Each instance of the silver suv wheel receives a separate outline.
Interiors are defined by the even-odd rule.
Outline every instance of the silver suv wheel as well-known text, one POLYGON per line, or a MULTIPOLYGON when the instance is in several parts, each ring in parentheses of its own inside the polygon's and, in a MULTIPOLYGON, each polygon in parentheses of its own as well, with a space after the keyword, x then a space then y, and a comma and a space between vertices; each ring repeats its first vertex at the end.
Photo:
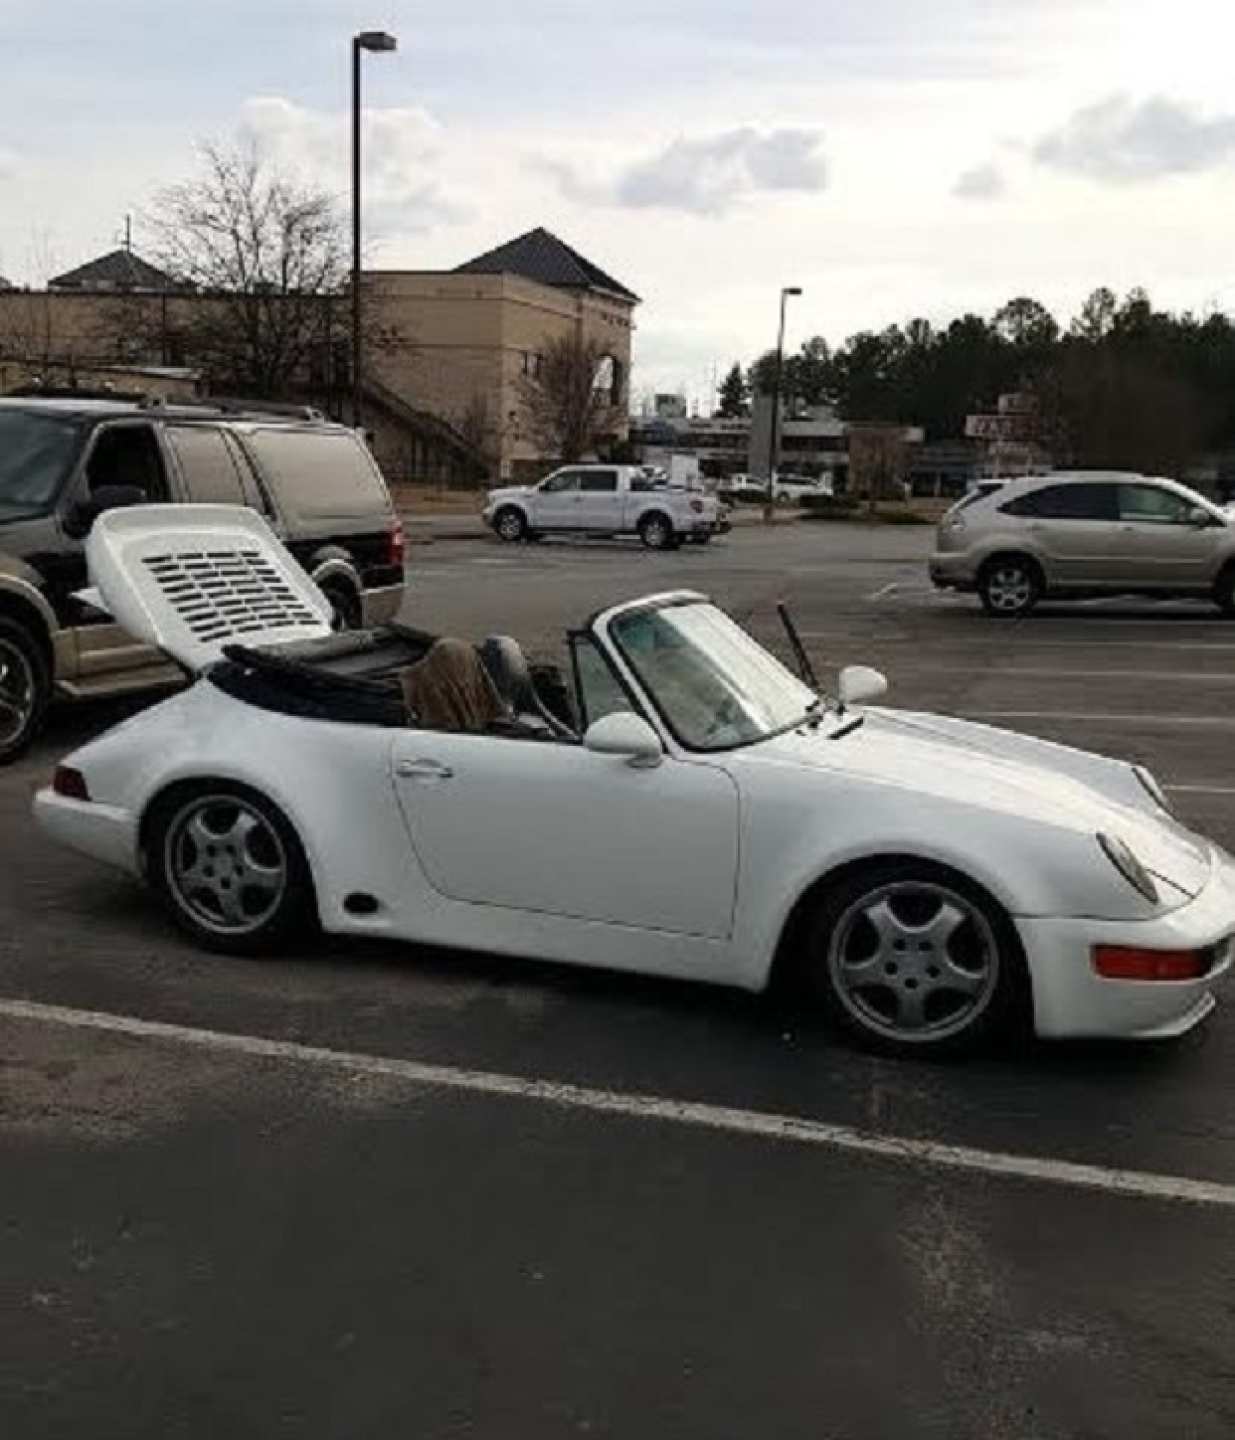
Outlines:
POLYGON ((990 614, 1006 617, 1027 613, 1038 601, 1040 587, 1037 574, 1030 563, 1015 556, 991 562, 983 571, 979 580, 979 592, 983 605, 990 614))

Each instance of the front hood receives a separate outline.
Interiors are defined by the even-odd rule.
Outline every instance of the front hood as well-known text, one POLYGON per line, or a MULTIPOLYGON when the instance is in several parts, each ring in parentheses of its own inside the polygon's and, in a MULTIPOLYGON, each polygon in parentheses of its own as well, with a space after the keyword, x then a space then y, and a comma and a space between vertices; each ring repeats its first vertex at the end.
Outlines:
POLYGON ((1144 865, 1158 878, 1191 897, 1199 893, 1209 879, 1211 848, 1153 804, 1138 782, 1130 765, 1016 734, 945 717, 871 709, 859 727, 833 741, 826 730, 789 732, 758 747, 761 757, 843 773, 848 779, 904 788, 923 801, 936 798, 1091 837, 1101 832, 1125 839, 1144 865))
POLYGON ((525 497, 533 493, 535 487, 529 486, 508 486, 490 490, 486 493, 490 504, 506 499, 525 497))
POLYGON ((220 659, 225 646, 266 647, 330 634, 332 612, 328 601, 256 512, 246 507, 218 505, 150 505, 111 510, 97 518, 85 546, 89 574, 105 608, 131 636, 161 649, 195 672, 220 659))

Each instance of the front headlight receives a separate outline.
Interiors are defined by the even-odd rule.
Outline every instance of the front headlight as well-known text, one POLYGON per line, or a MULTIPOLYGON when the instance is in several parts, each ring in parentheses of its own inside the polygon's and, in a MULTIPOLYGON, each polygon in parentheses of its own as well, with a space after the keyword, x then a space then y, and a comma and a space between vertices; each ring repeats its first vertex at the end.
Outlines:
POLYGON ((1132 887, 1151 903, 1157 903, 1159 896, 1153 879, 1127 843, 1121 838, 1099 833, 1097 839, 1106 856, 1132 887))
POLYGON ((1154 775, 1146 767, 1137 765, 1132 767, 1134 775, 1143 788, 1160 808, 1170 815, 1174 813, 1162 787, 1154 775))

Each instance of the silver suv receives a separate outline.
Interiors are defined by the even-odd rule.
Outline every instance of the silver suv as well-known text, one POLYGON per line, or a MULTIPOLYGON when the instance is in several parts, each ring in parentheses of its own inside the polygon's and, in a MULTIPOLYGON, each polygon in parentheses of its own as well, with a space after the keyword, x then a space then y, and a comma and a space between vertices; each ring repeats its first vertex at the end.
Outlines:
POLYGON ((992 491, 972 493, 950 509, 939 523, 936 550, 929 563, 931 581, 938 587, 977 593, 989 614, 1009 618, 1027 613, 1041 599, 1118 593, 1206 598, 1235 616, 1235 518, 1187 487, 1170 480, 1120 472, 1059 472, 1046 476, 1008 481, 992 491))

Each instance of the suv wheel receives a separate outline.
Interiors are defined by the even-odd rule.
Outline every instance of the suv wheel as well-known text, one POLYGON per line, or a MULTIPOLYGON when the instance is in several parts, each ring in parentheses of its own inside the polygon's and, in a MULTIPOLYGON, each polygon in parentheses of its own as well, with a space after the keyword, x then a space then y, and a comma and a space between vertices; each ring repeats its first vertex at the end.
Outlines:
POLYGON ((1038 603, 1042 588, 1039 572, 1033 562, 1021 556, 1011 555, 994 559, 985 565, 978 579, 978 590, 981 601, 987 613, 1000 618, 1013 618, 1027 614, 1038 603))
POLYGON ((1235 565, 1231 565, 1219 576, 1214 589, 1214 600, 1223 613, 1229 616, 1235 617, 1235 565))
POLYGON ((363 619, 361 601, 353 586, 343 580, 325 581, 320 587, 330 603, 332 610, 332 628, 337 631, 348 631, 362 629, 363 619))
POLYGON ((26 627, 12 620, 0 618, 0 765, 15 760, 29 745, 37 732, 51 694, 51 681, 47 663, 39 643, 26 627))
POLYGON ((499 538, 508 543, 515 543, 523 539, 527 532, 527 522, 521 511, 512 506, 499 511, 494 521, 494 529, 499 538))

